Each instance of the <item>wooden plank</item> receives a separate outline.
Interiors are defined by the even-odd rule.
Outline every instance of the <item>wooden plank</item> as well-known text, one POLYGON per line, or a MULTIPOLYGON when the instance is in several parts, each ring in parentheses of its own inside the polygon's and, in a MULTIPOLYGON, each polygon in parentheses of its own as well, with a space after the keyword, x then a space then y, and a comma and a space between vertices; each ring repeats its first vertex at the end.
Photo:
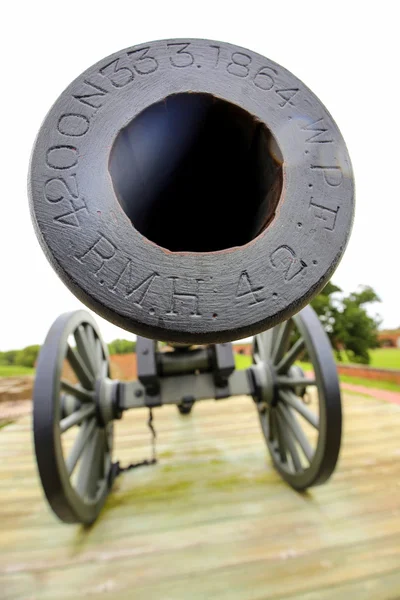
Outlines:
MULTIPOLYGON (((400 454, 399 449, 400 407, 350 395, 345 398, 345 438, 339 467, 330 483, 300 495, 284 484, 272 467, 263 443, 253 403, 245 398, 198 404, 190 417, 181 417, 174 406, 155 411, 160 464, 124 474, 118 479, 98 521, 90 528, 63 525, 48 511, 39 485, 32 455, 30 418, 25 418, 0 432, 0 589, 8 600, 23 598, 64 599, 99 595, 103 598, 196 600, 212 598, 243 600, 299 598, 306 600, 341 598, 386 600, 400 594, 400 454)), ((146 411, 133 411, 117 423, 115 455, 125 463, 151 455, 146 411)))

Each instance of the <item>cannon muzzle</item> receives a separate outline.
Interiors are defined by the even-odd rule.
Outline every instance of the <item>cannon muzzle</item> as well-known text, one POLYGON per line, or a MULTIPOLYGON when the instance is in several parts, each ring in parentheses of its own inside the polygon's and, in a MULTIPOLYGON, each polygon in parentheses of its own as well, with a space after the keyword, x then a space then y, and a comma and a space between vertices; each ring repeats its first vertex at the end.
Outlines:
POLYGON ((29 189, 31 209, 37 235, 50 262, 71 291, 94 311, 121 327, 150 338, 186 343, 224 342, 266 330, 297 312, 317 294, 330 278, 345 249, 353 220, 354 188, 350 160, 342 136, 328 111, 305 85, 285 69, 254 52, 225 43, 203 40, 168 40, 134 46, 102 60, 79 76, 61 95, 48 114, 36 140, 31 163, 29 189))

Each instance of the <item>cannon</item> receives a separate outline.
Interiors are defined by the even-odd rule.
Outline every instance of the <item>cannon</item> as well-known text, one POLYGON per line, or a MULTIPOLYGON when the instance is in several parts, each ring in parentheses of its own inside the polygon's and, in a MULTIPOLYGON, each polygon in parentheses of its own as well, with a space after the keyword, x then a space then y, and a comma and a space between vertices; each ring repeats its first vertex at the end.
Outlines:
POLYGON ((29 180, 30 207, 35 230, 48 260, 71 291, 90 308, 117 325, 137 334, 138 381, 124 382, 111 379, 107 348, 91 315, 82 311, 61 315, 52 326, 39 355, 34 392, 34 434, 36 455, 43 488, 53 511, 65 522, 91 523, 96 519, 117 475, 124 470, 113 458, 113 422, 131 408, 148 407, 152 429, 153 408, 175 403, 181 414, 189 415, 197 400, 247 394, 254 399, 266 443, 276 469, 293 488, 300 490, 325 482, 333 472, 339 454, 341 433, 341 406, 339 385, 328 339, 309 303, 330 278, 344 252, 350 234, 354 208, 354 185, 350 160, 342 136, 326 108, 303 83, 279 65, 247 49, 220 42, 193 39, 158 41, 129 48, 102 60, 79 76, 61 95, 48 114, 36 140, 31 161, 29 180), (235 370, 231 341, 253 335, 253 364, 246 370, 235 370), (297 363, 302 356, 313 365, 308 374, 297 363))

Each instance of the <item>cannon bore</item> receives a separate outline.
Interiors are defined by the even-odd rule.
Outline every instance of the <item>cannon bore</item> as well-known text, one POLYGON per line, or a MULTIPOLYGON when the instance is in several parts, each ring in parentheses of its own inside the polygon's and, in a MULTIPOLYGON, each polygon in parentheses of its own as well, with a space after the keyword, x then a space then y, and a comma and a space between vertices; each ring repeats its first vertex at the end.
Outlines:
POLYGON ((282 157, 275 140, 267 127, 253 116, 239 107, 209 94, 184 93, 169 96, 161 101, 148 107, 119 132, 110 155, 109 167, 118 200, 135 228, 151 241, 171 251, 212 252, 246 244, 264 230, 273 219, 282 189, 282 157))

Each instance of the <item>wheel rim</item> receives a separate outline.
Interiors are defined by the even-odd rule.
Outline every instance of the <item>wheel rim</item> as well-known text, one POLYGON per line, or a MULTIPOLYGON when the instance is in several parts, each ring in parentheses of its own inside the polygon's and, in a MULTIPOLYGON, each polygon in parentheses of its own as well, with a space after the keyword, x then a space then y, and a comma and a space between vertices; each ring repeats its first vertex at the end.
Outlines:
POLYGON ((100 381, 109 375, 109 364, 107 347, 102 340, 94 319, 83 310, 61 315, 52 326, 41 349, 38 361, 33 396, 33 417, 35 450, 40 477, 49 504, 60 519, 66 522, 92 523, 96 518, 109 491, 109 477, 112 461, 113 423, 102 424, 96 404, 96 387, 100 381), (65 375, 66 364, 70 369, 69 377, 65 375))
POLYGON ((299 490, 325 482, 331 475, 336 465, 340 449, 342 422, 340 388, 329 340, 313 309, 308 307, 282 324, 254 337, 254 371, 260 392, 255 399, 257 404, 262 430, 275 467, 286 481, 295 488, 299 490), (312 363, 314 377, 307 377, 295 363, 306 351, 308 355, 308 360, 312 363), (299 394, 304 390, 311 393, 311 401, 308 407, 299 394))

